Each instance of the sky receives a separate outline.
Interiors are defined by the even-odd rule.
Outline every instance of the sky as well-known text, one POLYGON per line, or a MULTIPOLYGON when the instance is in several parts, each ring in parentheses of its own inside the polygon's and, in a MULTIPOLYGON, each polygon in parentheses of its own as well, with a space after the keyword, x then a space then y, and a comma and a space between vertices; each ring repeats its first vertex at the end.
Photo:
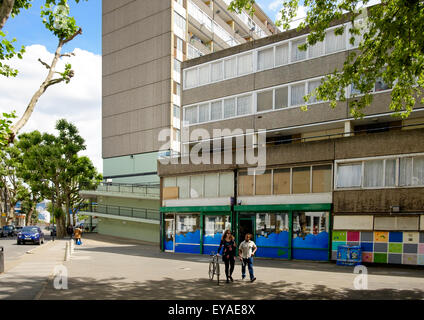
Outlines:
MULTIPOLYGON (((65 46, 62 52, 74 52, 76 56, 69 58, 63 58, 57 70, 62 70, 65 63, 70 62, 76 75, 69 84, 62 83, 49 88, 40 99, 31 118, 21 132, 29 132, 35 130, 43 132, 56 133, 54 128, 57 120, 64 118, 76 125, 86 142, 87 148, 81 155, 88 155, 100 173, 103 169, 101 154, 101 50, 101 0, 83 0, 78 4, 70 0, 70 14, 75 17, 77 24, 82 28, 83 33, 65 46)), ((26 52, 22 60, 16 59, 9 61, 9 65, 19 69, 19 75, 15 78, 0 77, 0 113, 16 110, 18 117, 22 115, 33 94, 38 88, 47 74, 47 70, 38 62, 39 58, 47 62, 51 62, 58 40, 43 26, 40 13, 43 0, 33 0, 32 8, 23 11, 17 16, 8 20, 3 30, 7 35, 8 39, 17 38, 16 47, 26 46, 26 52)), ((257 0, 257 2, 274 22, 281 7, 282 0, 257 0)), ((301 6, 299 13, 303 13, 301 6)))

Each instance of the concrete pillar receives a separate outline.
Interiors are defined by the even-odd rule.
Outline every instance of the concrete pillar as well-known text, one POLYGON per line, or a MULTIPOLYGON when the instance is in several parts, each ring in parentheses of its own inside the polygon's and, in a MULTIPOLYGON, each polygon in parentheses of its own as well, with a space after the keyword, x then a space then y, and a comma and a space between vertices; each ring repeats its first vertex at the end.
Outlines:
POLYGON ((353 126, 351 121, 345 121, 344 124, 344 133, 345 131, 344 137, 347 137, 355 135, 351 132, 353 132, 353 126))

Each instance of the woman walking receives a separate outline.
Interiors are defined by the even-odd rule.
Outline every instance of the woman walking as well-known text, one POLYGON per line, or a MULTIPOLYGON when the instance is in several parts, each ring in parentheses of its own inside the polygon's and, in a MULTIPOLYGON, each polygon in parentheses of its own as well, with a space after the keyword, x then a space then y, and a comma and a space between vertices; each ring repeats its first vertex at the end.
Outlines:
POLYGON ((222 259, 225 265, 226 282, 229 283, 229 281, 233 282, 232 274, 234 270, 235 260, 235 252, 237 247, 234 238, 234 236, 232 235, 230 230, 226 230, 224 233, 222 238, 220 244, 218 251, 218 255, 220 252, 223 246, 223 250, 222 259))

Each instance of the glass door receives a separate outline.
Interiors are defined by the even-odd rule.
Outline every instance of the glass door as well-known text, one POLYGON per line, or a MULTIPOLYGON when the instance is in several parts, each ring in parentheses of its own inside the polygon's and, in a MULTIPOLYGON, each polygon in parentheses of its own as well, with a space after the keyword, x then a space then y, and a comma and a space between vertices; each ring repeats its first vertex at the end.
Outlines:
POLYGON ((165 241, 164 245, 165 251, 170 252, 174 252, 175 250, 175 220, 173 219, 165 219, 165 241))

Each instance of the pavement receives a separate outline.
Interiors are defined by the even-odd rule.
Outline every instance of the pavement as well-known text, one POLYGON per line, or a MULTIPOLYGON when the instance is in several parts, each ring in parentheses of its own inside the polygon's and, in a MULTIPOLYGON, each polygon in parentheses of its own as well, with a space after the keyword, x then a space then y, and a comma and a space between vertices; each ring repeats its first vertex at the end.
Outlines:
MULTIPOLYGON (((97 235, 84 235, 82 246, 76 246, 70 261, 64 262, 68 276, 66 290, 55 290, 52 277, 36 297, 43 300, 66 299, 86 300, 91 299, 147 299, 151 300, 176 299, 180 300, 239 299, 255 300, 260 299, 369 299, 424 299, 424 269, 421 267, 368 265, 368 290, 355 290, 353 283, 358 275, 353 273, 353 267, 342 267, 330 262, 281 261, 268 259, 255 259, 254 266, 257 279, 254 283, 241 280, 241 267, 238 261, 233 276, 235 281, 229 284, 223 283, 218 286, 216 281, 208 280, 208 270, 209 256, 165 253, 159 251, 159 245, 97 235)), ((224 270, 224 266, 221 262, 221 274, 224 270)), ((54 245, 55 250, 61 246, 54 245)))

